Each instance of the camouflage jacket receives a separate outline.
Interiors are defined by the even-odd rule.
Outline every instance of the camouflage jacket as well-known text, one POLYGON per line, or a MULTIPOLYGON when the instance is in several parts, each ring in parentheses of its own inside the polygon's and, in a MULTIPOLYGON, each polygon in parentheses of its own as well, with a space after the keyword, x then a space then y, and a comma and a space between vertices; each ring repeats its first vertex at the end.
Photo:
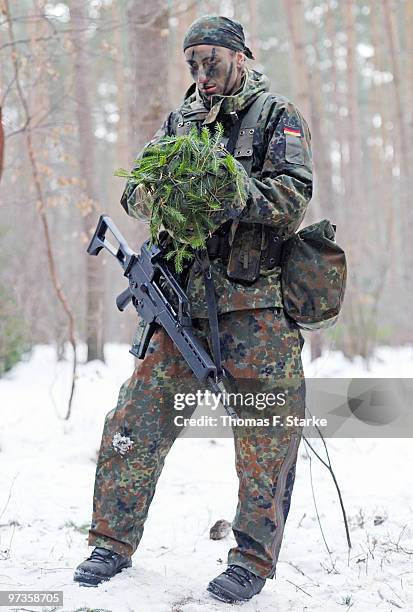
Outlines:
MULTIPOLYGON (((252 167, 250 177, 245 173, 248 195, 246 206, 219 211, 214 219, 217 228, 230 219, 241 222, 245 232, 246 224, 251 228, 251 237, 258 224, 276 229, 284 240, 294 233, 300 225, 312 194, 312 167, 310 141, 311 137, 307 124, 295 106, 283 96, 275 94, 266 97, 253 138, 252 167)), ((181 107, 169 114, 164 124, 150 143, 166 135, 175 135, 184 124, 213 126, 217 120, 224 125, 225 135, 229 135, 232 124, 230 113, 235 112, 241 116, 261 93, 269 90, 268 78, 256 71, 248 70, 241 91, 231 96, 214 96, 211 101, 202 99, 194 84, 188 91, 181 107)), ((274 307, 283 307, 280 280, 280 267, 262 271, 254 284, 246 285, 227 278, 226 267, 219 258, 211 262, 217 297, 217 305, 219 314, 238 310, 274 307)), ((197 265, 192 265, 189 271, 186 290, 191 304, 192 317, 207 317, 203 277, 197 265)), ((135 194, 136 184, 128 180, 121 201, 122 205, 131 216, 147 221, 150 213, 135 194)), ((243 233, 243 239, 249 245, 248 236, 243 233)))

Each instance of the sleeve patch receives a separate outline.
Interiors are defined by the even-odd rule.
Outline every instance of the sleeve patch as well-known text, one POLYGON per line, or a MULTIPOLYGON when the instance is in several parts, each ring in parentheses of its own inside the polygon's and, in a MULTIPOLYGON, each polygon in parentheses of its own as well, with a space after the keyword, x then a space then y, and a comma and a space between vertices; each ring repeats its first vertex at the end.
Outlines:
POLYGON ((284 134, 299 137, 301 137, 301 132, 300 130, 296 128, 293 128, 286 126, 284 128, 284 134))

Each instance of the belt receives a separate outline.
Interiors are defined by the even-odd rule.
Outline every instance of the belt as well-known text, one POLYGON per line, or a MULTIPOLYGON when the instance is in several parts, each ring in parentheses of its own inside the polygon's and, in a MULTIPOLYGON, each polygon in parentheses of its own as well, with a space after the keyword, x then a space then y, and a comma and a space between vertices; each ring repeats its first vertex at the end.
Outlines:
POLYGON ((208 254, 210 260, 220 259, 226 265, 228 262, 229 257, 231 248, 229 242, 229 231, 231 223, 230 223, 228 228, 222 228, 216 232, 211 236, 207 239, 206 243, 208 254))
POLYGON ((272 270, 272 268, 281 266, 282 257, 283 235, 276 230, 268 226, 264 226, 264 248, 261 253, 260 268, 264 271, 272 270))
MULTIPOLYGON (((281 265, 283 235, 276 230, 268 226, 263 226, 263 239, 261 245, 260 270, 267 271, 273 268, 281 265)), ((206 244, 210 260, 220 259, 224 265, 227 265, 231 250, 229 242, 229 234, 232 222, 231 220, 223 225, 220 229, 207 239, 206 244)))

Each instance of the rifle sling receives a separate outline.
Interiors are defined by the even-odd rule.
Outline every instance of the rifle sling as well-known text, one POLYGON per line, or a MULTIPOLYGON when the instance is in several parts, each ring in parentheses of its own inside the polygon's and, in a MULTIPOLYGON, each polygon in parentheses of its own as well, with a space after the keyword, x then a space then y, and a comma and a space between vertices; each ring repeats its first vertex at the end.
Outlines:
MULTIPOLYGON (((222 360, 220 342, 216 297, 210 262, 207 250, 194 253, 203 274, 208 315, 211 337, 212 352, 213 360, 217 369, 217 376, 221 378, 223 374, 222 360)), ((226 146, 229 153, 233 154, 239 137, 240 130, 249 124, 255 129, 257 122, 265 101, 269 94, 267 93, 258 97, 241 118, 237 116, 233 117, 233 123, 226 146)), ((252 149, 251 152, 251 157, 246 164, 246 171, 250 175, 252 163, 252 149)))
POLYGON ((220 342, 217 310, 215 290, 210 263, 207 251, 203 250, 195 253, 196 258, 203 274, 208 315, 211 336, 212 354, 213 360, 217 369, 217 376, 222 378, 222 362, 220 342))

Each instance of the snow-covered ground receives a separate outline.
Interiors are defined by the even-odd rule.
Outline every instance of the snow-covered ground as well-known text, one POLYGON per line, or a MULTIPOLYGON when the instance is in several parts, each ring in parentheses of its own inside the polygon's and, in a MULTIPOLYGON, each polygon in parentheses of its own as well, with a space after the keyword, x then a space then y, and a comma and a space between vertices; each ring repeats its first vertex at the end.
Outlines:
MULTIPOLYGON (((20 364, 0 380, 1 429, 0 434, 0 589, 64 590, 64 611, 99 610, 145 612, 202 612, 232 609, 227 605, 213 600, 204 589, 209 580, 224 569, 227 550, 233 543, 232 535, 221 541, 209 540, 209 528, 218 518, 232 519, 236 505, 237 485, 231 439, 178 439, 169 455, 152 505, 142 542, 133 560, 133 567, 96 589, 82 588, 72 582, 73 569, 88 553, 86 534, 90 519, 95 463, 104 417, 116 402, 118 387, 132 370, 133 362, 126 345, 110 345, 106 347, 107 365, 96 362, 81 366, 71 421, 63 421, 71 364, 56 361, 53 347, 37 346, 29 361, 20 364)), ((268 581, 261 594, 242 606, 242 610, 265 612, 361 611, 413 610, 413 445, 410 439, 340 439, 327 441, 350 521, 353 546, 349 554, 337 498, 330 476, 317 459, 309 459, 303 443, 300 449, 296 483, 275 581, 268 581), (323 540, 314 504, 310 475, 310 467, 317 507, 329 553, 323 540)), ((334 351, 306 366, 307 376, 413 376, 413 347, 397 349, 381 348, 366 370, 361 359, 351 363, 334 351)), ((19 609, 40 610, 27 605, 19 609)))

